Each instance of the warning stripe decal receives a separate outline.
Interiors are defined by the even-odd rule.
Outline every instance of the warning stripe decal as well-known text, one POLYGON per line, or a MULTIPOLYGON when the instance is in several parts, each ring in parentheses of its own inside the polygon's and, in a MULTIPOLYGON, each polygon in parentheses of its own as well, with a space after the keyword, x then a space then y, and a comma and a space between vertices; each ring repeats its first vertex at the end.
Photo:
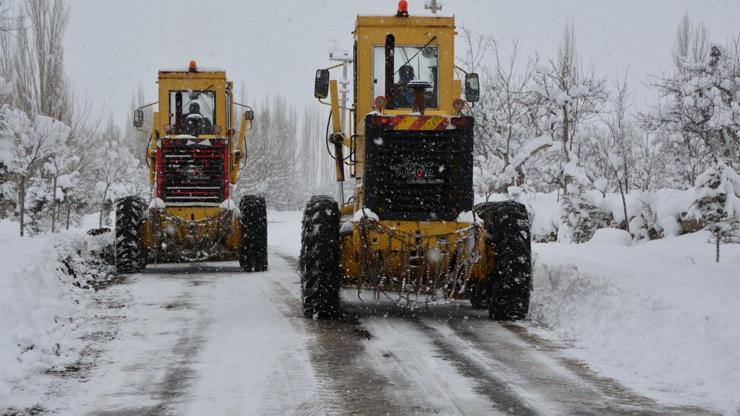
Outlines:
POLYGON ((422 130, 429 118, 430 117, 420 116, 415 120, 409 128, 409 130, 422 130))
POLYGON ((422 130, 426 131, 433 130, 445 130, 449 121, 446 117, 436 116, 418 116, 395 116, 393 130, 422 130))
POLYGON ((399 116, 395 118, 398 120, 394 122, 394 130, 409 130, 412 124, 416 121, 416 117, 399 116))

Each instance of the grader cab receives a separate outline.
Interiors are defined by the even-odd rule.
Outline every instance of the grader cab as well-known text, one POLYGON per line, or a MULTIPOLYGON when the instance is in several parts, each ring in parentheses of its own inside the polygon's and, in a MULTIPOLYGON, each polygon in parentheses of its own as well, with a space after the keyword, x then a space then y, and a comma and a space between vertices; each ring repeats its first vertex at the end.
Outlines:
POLYGON ((304 214, 300 265, 304 316, 329 319, 340 314, 340 287, 351 287, 396 295, 405 302, 469 298, 474 307, 488 307, 491 318, 507 320, 524 318, 528 312, 531 283, 531 254, 528 216, 524 206, 512 201, 474 205, 473 182, 473 146, 474 120, 468 110, 479 97, 478 76, 454 65, 455 18, 410 16, 404 0, 395 16, 358 16, 356 21, 353 63, 353 103, 346 106, 339 102, 338 82, 331 79, 330 68, 316 71, 315 98, 331 106, 332 130, 327 137, 336 165, 339 202, 328 196, 315 196, 308 202, 304 214), (345 200, 342 190, 346 167, 355 182, 354 195, 345 200), (342 118, 350 119, 349 128, 342 127, 342 118), (456 71, 465 75, 463 82, 456 78, 456 71), (463 84, 467 102, 462 99, 463 84))
POLYGON ((182 262, 204 260, 239 260, 242 269, 251 273, 267 270, 267 245, 266 208, 264 199, 250 195, 243 196, 237 209, 231 199, 241 165, 246 162, 246 136, 254 118, 252 108, 234 102, 233 85, 222 71, 199 71, 194 61, 189 68, 183 71, 160 71, 158 79, 159 91, 157 102, 141 107, 134 112, 134 125, 141 129, 144 123, 144 109, 158 105, 158 110, 152 113, 152 129, 146 156, 153 197, 148 205, 140 196, 130 196, 118 200, 116 204, 116 266, 120 273, 139 272, 150 262, 182 262), (238 108, 244 108, 238 132, 235 123, 238 108))

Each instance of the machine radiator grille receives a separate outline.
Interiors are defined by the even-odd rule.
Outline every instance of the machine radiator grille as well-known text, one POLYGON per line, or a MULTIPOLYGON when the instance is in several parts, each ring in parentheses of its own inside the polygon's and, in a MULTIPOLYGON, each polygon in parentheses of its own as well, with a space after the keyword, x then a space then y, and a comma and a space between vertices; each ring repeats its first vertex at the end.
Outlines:
POLYGON ((365 206, 371 209, 382 219, 429 220, 455 220, 460 212, 472 209, 472 132, 466 130, 420 131, 400 131, 384 130, 374 131, 370 127, 366 132, 365 206))
POLYGON ((160 192, 160 198, 167 203, 186 204, 200 204, 204 203, 215 204, 220 203, 226 199, 228 190, 226 170, 227 144, 224 139, 211 139, 195 143, 191 140, 174 139, 163 141, 160 151, 160 168, 158 181, 160 192))

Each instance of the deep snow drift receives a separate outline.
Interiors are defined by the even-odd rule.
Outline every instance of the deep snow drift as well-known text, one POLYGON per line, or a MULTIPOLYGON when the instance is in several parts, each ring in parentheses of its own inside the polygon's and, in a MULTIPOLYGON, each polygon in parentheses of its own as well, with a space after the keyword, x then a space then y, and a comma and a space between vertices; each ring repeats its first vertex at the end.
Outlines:
POLYGON ((0 220, 0 250, 2 261, 0 269, 0 359, 2 370, 0 374, 0 409, 7 407, 21 407, 35 404, 44 391, 39 374, 48 371, 60 370, 76 360, 84 344, 79 338, 86 329, 84 323, 88 313, 86 306, 90 289, 83 289, 89 279, 106 278, 106 268, 97 266, 95 270, 91 269, 89 251, 100 250, 108 237, 91 237, 78 230, 53 235, 47 234, 31 238, 18 236, 18 223, 0 220))
MULTIPOLYGON (((571 354, 587 363, 592 369, 614 378, 637 390, 674 403, 703 404, 735 415, 740 409, 740 326, 737 322, 740 315, 740 245, 724 245, 721 264, 714 263, 714 250, 709 232, 702 232, 631 245, 623 230, 599 230, 590 243, 578 245, 552 243, 535 245, 535 282, 530 315, 533 322, 546 325, 559 337, 572 342, 571 354)), ((548 331, 538 331, 549 337, 548 331)))

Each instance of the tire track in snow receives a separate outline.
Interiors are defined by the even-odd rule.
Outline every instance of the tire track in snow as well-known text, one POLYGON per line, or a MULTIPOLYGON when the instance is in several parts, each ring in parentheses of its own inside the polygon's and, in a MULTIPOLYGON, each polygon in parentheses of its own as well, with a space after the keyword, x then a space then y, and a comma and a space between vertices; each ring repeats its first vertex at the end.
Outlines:
MULTIPOLYGON (((590 370, 585 363, 566 357, 559 353, 563 348, 554 343, 541 338, 533 334, 524 326, 516 324, 506 324, 502 326, 526 345, 532 345, 536 348, 528 350, 536 359, 545 363, 548 367, 559 374, 565 374, 576 379, 581 385, 585 384, 596 390, 612 407, 612 414, 621 415, 628 414, 692 416, 713 415, 717 414, 704 409, 693 406, 676 406, 662 405, 655 400, 638 394, 613 379, 601 376, 590 370), (622 409, 620 413, 614 407, 622 409)), ((602 414, 610 414, 608 411, 602 414)))
POLYGON ((317 402, 304 414, 357 415, 413 414, 411 410, 390 393, 391 384, 385 376, 377 371, 368 359, 366 352, 366 342, 372 335, 360 326, 356 320, 348 316, 337 320, 309 320, 303 317, 300 302, 300 289, 284 287, 299 278, 295 270, 297 262, 294 258, 281 254, 277 254, 280 260, 271 264, 282 264, 289 273, 282 281, 273 279, 283 305, 284 315, 296 326, 307 334, 306 346, 314 369, 318 392, 317 402))
MULTIPOLYGON (((179 415, 177 408, 185 399, 187 391, 195 379, 195 373, 192 367, 194 361, 205 342, 204 331, 211 323, 201 304, 203 296, 196 299, 193 292, 209 279, 206 277, 194 276, 186 271, 175 272, 167 269, 161 272, 157 270, 156 274, 143 275, 141 279, 162 279, 159 283, 171 285, 179 281, 184 281, 174 287, 182 293, 168 301, 164 298, 153 304, 142 303, 146 308, 158 307, 169 313, 176 314, 172 317, 164 317, 171 323, 175 323, 177 328, 174 332, 176 338, 170 349, 168 354, 157 352, 149 356, 140 350, 135 362, 123 368, 124 374, 129 380, 123 380, 123 391, 113 393, 117 402, 128 397, 130 405, 114 410, 102 410, 110 406, 104 397, 99 397, 98 409, 87 414, 99 416, 140 416, 179 415), (143 405, 136 405, 143 402, 153 404, 143 405)), ((146 336, 165 339, 168 333, 150 333, 151 328, 142 328, 146 336)))
POLYGON ((663 406, 650 399, 635 393, 613 380, 597 376, 583 364, 558 354, 558 348, 528 333, 525 328, 515 324, 501 324, 485 320, 464 318, 466 312, 453 311, 447 320, 423 319, 419 323, 436 341, 440 347, 450 352, 450 358, 462 364, 464 371, 478 374, 482 389, 497 389, 502 383, 535 405, 535 414, 592 415, 688 415, 695 416, 712 414, 704 410, 692 407, 677 407, 663 406))
MULTIPOLYGON (((448 313, 446 306, 433 306, 429 308, 411 309, 400 307, 388 302, 359 304, 344 302, 345 308, 351 311, 381 339, 379 349, 395 359, 393 365, 380 363, 388 371, 397 374, 399 385, 415 386, 416 393, 425 399, 417 403, 423 411, 419 414, 499 414, 536 415, 531 402, 522 392, 515 391, 503 381, 490 377, 490 369, 484 370, 472 365, 439 339, 436 333, 421 322, 425 318, 444 320, 448 313)), ((414 389, 409 389, 404 393, 410 397, 414 389)))
MULTIPOLYGON (((598 376, 582 363, 568 358, 559 353, 560 348, 531 334, 522 326, 515 324, 502 324, 488 320, 486 312, 474 310, 462 302, 410 310, 386 302, 382 304, 349 302, 343 298, 344 309, 358 316, 361 322, 380 338, 382 330, 373 326, 382 319, 386 321, 402 321, 414 326, 426 336, 417 341, 424 342, 428 339, 433 345, 439 358, 448 362, 472 383, 475 391, 489 399, 497 410, 518 415, 600 415, 613 416, 636 415, 679 415, 694 416, 715 414, 704 409, 693 407, 666 406, 632 391, 614 380, 598 376)), ((408 365, 408 361, 399 358, 398 366, 408 365)))
POLYGON ((331 403, 337 400, 329 394, 322 393, 318 385, 316 375, 311 363, 310 354, 304 341, 309 336, 300 322, 291 317, 291 312, 287 302, 296 302, 292 295, 277 281, 287 274, 292 276, 292 269, 282 265, 271 256, 270 261, 270 273, 266 276, 259 276, 265 280, 271 303, 281 317, 287 318, 287 323, 293 331, 300 335, 301 341, 289 347, 283 352, 280 360, 272 375, 268 379, 267 383, 270 387, 266 388, 262 397, 262 404, 259 414, 270 415, 322 415, 327 413, 323 402, 331 403))
POLYGON ((445 353, 439 350, 432 340, 412 322, 400 321, 392 318, 366 319, 363 323, 377 335, 368 349, 375 359, 377 367, 390 377, 394 384, 394 393, 413 406, 413 413, 422 415, 431 414, 458 415, 495 415, 506 414, 492 401, 475 389, 475 381, 459 370, 455 363, 445 359, 445 353))

